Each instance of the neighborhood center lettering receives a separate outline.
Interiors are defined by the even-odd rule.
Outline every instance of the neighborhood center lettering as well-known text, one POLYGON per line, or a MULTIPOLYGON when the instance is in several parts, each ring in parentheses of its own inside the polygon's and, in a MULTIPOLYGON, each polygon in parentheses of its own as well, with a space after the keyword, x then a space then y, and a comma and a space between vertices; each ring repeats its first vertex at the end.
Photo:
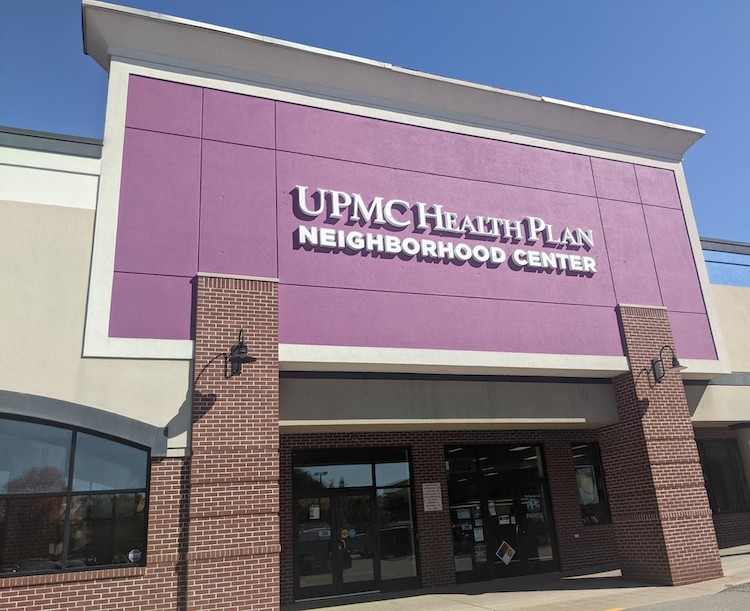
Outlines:
POLYGON ((295 216, 304 221, 321 218, 330 225, 343 221, 347 229, 300 224, 294 232, 295 247, 313 250, 412 259, 429 262, 441 261, 498 267, 504 263, 514 270, 534 270, 591 276, 597 272, 595 259, 587 253, 594 247, 594 230, 575 227, 555 228, 540 217, 530 215, 520 219, 505 219, 501 217, 461 215, 440 204, 412 203, 402 199, 388 199, 378 196, 368 201, 359 194, 321 188, 311 191, 308 186, 298 185, 291 191, 295 216), (528 249, 528 245, 542 245, 551 250, 528 249), (412 234, 404 237, 389 232, 404 232, 410 230, 412 234), (383 229, 387 232, 368 232, 365 228, 383 229), (440 237, 459 238, 463 241, 448 241, 440 237), (586 254, 576 252, 582 249, 586 254))

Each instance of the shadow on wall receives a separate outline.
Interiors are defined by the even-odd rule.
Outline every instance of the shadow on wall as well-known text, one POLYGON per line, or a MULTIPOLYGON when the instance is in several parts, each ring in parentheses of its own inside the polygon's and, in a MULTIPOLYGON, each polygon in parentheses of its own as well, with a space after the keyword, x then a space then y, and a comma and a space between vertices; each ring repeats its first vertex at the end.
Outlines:
MULTIPOLYGON (((188 555, 190 548, 189 534, 190 520, 191 458, 190 425, 197 421, 209 411, 216 401, 216 394, 204 394, 194 391, 191 383, 188 389, 187 395, 174 418, 168 424, 166 430, 174 437, 187 433, 187 452, 180 469, 179 533, 178 538, 178 558, 175 568, 177 579, 177 611, 186 611, 188 607, 188 555), (193 403, 197 407, 193 411, 193 403)), ((192 380, 192 367, 190 374, 192 380)))

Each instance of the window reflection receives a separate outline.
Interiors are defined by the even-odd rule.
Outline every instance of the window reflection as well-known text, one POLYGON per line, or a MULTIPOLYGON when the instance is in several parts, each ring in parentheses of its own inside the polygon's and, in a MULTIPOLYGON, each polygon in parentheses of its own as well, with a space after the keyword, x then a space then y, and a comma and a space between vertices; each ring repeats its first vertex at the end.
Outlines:
POLYGON ((0 493, 64 492, 67 482, 67 469, 72 438, 72 431, 29 422, 0 419, 0 493))
POLYGON ((412 493, 408 450, 403 448, 354 448, 337 450, 297 450, 293 456, 293 487, 295 499, 295 569, 299 596, 329 595, 371 586, 376 581, 390 581, 389 587, 394 587, 393 580, 405 579, 416 585, 417 568, 416 564, 412 493))
POLYGON ((33 498, 0 498, 0 574, 23 572, 34 572, 56 570, 61 568, 66 501, 64 496, 49 496, 33 498))
POLYGON ((148 453, 135 447, 76 431, 32 422, 0 419, 0 575, 48 572, 96 566, 143 563, 145 558, 146 488, 148 453), (74 473, 72 481, 67 480, 71 467, 74 473), (96 491, 112 491, 108 493, 91 494, 96 491), (75 461, 71 455, 75 446, 75 461), (65 539, 68 528, 67 546, 65 539))
POLYGON ((333 584, 332 555, 332 532, 330 499, 325 497, 298 499, 296 504, 297 518, 297 550, 299 562, 300 587, 314 587, 333 584))
POLYGON ((412 512, 411 493, 408 487, 382 489, 378 490, 377 503, 379 526, 378 538, 381 561, 381 578, 385 580, 416 576, 416 564, 412 512))
POLYGON ((345 488, 349 487, 372 486, 372 464, 349 464, 347 465, 321 465, 294 467, 294 486, 300 489, 345 488))
POLYGON ((710 504, 714 514, 744 511, 750 510, 750 497, 738 445, 736 440, 699 440, 698 445, 699 453, 710 504))
POLYGON ((607 523, 611 521, 599 446, 595 443, 572 444, 573 459, 580 502, 583 524, 588 525, 607 523))
POLYGON ((376 484, 378 487, 393 486, 408 486, 410 483, 409 470, 409 466, 408 462, 376 464, 376 484))
POLYGON ((146 466, 147 456, 145 452, 136 448, 87 434, 79 433, 77 437, 75 457, 73 491, 82 491, 146 488, 146 466))
POLYGON ((129 555, 134 549, 142 552, 143 542, 145 538, 145 494, 141 493, 132 494, 105 494, 74 497, 71 512, 71 524, 67 568, 101 565, 126 564, 130 563, 129 555))

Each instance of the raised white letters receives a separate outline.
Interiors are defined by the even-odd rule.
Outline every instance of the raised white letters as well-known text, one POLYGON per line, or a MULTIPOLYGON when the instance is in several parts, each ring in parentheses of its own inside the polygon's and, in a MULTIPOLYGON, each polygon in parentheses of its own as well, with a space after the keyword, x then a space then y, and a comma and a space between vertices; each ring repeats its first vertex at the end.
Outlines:
POLYGON ((594 248, 594 229, 554 226, 540 217, 530 215, 520 219, 504 219, 496 216, 463 214, 447 209, 442 204, 412 203, 402 199, 377 196, 368 199, 357 193, 320 188, 310 195, 308 186, 296 185, 292 191, 292 204, 300 216, 311 220, 321 218, 334 226, 339 221, 374 228, 377 232, 351 230, 347 228, 319 227, 300 224, 296 232, 296 244, 301 247, 350 253, 362 252, 377 255, 398 255, 402 258, 418 257, 425 261, 445 260, 460 264, 468 263, 496 267, 508 260, 505 250, 488 242, 517 244, 523 241, 525 246, 538 245, 531 248, 513 248, 510 254, 510 268, 516 270, 522 269, 590 276, 597 272, 595 259, 583 253, 594 248), (449 239, 432 239, 427 237, 401 236, 387 231, 410 228, 415 233, 427 233, 433 238, 450 235, 449 239), (468 240, 482 240, 473 244, 468 240), (537 250, 541 246, 550 249, 537 250))

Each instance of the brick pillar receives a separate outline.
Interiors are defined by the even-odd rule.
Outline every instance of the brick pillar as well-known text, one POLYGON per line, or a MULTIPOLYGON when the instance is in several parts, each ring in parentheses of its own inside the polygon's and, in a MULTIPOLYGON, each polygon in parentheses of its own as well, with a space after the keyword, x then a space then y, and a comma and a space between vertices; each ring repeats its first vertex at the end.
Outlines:
POLYGON ((681 585, 721 577, 722 573, 711 512, 708 502, 681 375, 669 372, 658 385, 651 373, 651 362, 665 345, 674 346, 666 309, 620 305, 618 311, 622 335, 631 371, 613 380, 619 416, 619 423, 602 430, 603 458, 621 569, 625 578, 670 585, 681 585))
POLYGON ((278 295, 276 282, 199 276, 196 281, 195 345, 192 440, 187 586, 188 609, 273 609, 279 607, 278 431, 278 295), (245 365, 241 375, 225 378, 224 358, 216 355, 228 352, 242 327, 250 355, 257 357, 257 363, 245 365))
POLYGON ((149 602, 156 609, 172 609, 181 610, 186 608, 187 578, 185 557, 187 549, 189 468, 189 460, 181 458, 159 458, 151 461, 150 471, 147 562, 148 571, 147 576, 149 582, 140 586, 142 592, 155 592, 152 596, 145 595, 141 603, 141 609, 147 609, 149 602), (169 577, 166 583, 154 583, 152 574, 157 575, 162 572, 166 573, 169 577))
POLYGON ((453 556, 451 525, 446 474, 444 446, 441 441, 424 434, 416 439, 412 446, 412 462, 415 493, 417 529, 421 580, 423 587, 451 584, 455 583, 455 566, 453 556), (423 483, 441 483, 443 511, 424 511, 423 483))

